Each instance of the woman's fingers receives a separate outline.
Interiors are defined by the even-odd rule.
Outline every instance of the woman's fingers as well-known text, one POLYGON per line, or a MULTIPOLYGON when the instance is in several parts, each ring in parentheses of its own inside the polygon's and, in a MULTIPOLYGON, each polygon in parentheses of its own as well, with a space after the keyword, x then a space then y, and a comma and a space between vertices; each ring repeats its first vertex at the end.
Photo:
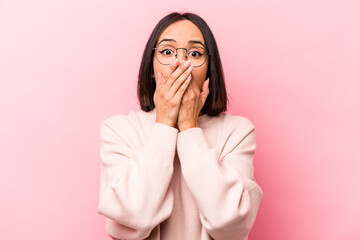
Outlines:
POLYGON ((165 76, 162 75, 164 74, 158 73, 158 79, 157 84, 161 87, 161 91, 163 94, 168 96, 168 98, 173 98, 179 89, 188 78, 191 74, 193 67, 190 63, 190 61, 185 62, 179 66, 177 66, 179 62, 178 61, 177 59, 170 64, 170 68, 169 72, 171 73, 169 77, 165 76))
POLYGON ((200 94, 201 102, 202 106, 204 105, 207 98, 209 94, 209 77, 203 84, 202 88, 202 92, 200 94))
POLYGON ((158 77, 156 78, 155 79, 157 88, 158 87, 159 87, 162 81, 163 76, 162 75, 159 71, 158 73, 158 77))
POLYGON ((177 93, 178 90, 189 77, 192 78, 191 73, 193 69, 193 67, 191 64, 190 67, 189 67, 178 77, 170 88, 169 90, 169 94, 173 96, 177 93))
POLYGON ((181 84, 176 92, 175 91, 174 98, 179 100, 180 102, 182 98, 182 97, 184 94, 184 93, 188 87, 191 81, 192 76, 190 74, 186 79, 182 84, 182 86, 181 84))
POLYGON ((176 59, 169 67, 167 72, 170 72, 170 76, 168 77, 162 72, 157 73, 156 85, 156 89, 154 95, 154 102, 158 112, 157 117, 157 121, 173 126, 177 122, 178 113, 185 90, 186 90, 191 82, 191 72, 193 67, 191 66, 189 61, 186 63, 179 65, 179 63, 176 59))
MULTIPOLYGON (((178 67, 177 67, 175 71, 172 72, 164 85, 165 89, 168 90, 169 90, 177 79, 191 66, 190 64, 190 60, 189 60, 185 62, 178 67)), ((185 77, 185 80, 190 73, 187 73, 185 77)))
POLYGON ((178 65, 178 60, 176 59, 174 59, 170 65, 169 72, 168 71, 167 75, 163 75, 162 73, 158 72, 158 79, 155 79, 157 85, 155 86, 159 86, 159 87, 164 85, 165 83, 166 85, 167 79, 168 81, 170 75, 175 71, 178 65), (161 84, 160 82, 161 79, 161 84))

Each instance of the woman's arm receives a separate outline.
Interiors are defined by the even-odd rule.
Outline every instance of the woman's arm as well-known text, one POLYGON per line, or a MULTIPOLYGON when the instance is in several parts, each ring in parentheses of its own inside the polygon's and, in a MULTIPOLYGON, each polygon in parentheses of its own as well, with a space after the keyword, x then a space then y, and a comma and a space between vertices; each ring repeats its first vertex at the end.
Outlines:
POLYGON ((149 236, 153 228, 170 216, 173 205, 173 192, 169 190, 169 186, 173 172, 173 161, 175 152, 176 140, 178 130, 160 123, 156 123, 143 146, 139 143, 140 141, 133 140, 138 138, 137 133, 133 130, 130 122, 123 116, 116 121, 120 121, 116 125, 122 128, 114 130, 106 121, 101 124, 100 131, 100 153, 102 162, 101 167, 100 197, 98 208, 98 212, 108 218, 106 227, 107 233, 113 237, 121 239, 143 239, 149 236))
POLYGON ((178 138, 177 149, 181 164, 184 178, 197 203, 200 213, 200 219, 207 232, 216 240, 242 240, 248 235, 254 223, 257 212, 263 193, 259 186, 255 183, 253 175, 253 158, 256 147, 255 130, 250 121, 246 122, 244 127, 244 122, 232 128, 228 136, 221 136, 225 143, 221 148, 221 154, 218 154, 217 150, 209 147, 201 128, 190 128, 178 134, 178 138))

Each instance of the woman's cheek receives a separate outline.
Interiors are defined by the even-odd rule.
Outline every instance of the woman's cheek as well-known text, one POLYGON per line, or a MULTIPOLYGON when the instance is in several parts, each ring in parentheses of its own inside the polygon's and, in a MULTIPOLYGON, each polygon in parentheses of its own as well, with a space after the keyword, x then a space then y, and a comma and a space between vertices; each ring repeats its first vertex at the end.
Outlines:
POLYGON ((201 92, 202 86, 202 85, 205 80, 204 76, 194 73, 193 75, 192 73, 192 78, 196 83, 196 85, 199 89, 201 92))

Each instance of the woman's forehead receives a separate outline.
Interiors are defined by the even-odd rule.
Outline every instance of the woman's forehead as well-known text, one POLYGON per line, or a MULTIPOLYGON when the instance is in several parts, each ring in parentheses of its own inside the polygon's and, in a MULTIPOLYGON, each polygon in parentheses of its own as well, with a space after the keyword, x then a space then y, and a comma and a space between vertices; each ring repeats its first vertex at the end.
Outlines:
POLYGON ((200 30, 195 24, 188 20, 182 20, 171 24, 161 33, 157 43, 158 44, 162 41, 167 40, 171 40, 166 42, 171 42, 174 44, 184 45, 193 44, 197 42, 201 42, 204 46, 205 44, 204 39, 202 34, 200 30))

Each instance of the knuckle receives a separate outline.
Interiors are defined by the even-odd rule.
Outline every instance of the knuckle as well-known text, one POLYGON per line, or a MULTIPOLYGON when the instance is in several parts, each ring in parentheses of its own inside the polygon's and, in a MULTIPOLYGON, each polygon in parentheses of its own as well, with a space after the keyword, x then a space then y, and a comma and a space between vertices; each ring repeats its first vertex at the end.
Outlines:
POLYGON ((183 63, 180 68, 181 68, 182 71, 185 71, 188 67, 189 66, 185 66, 183 63))
POLYGON ((169 102, 171 106, 176 106, 177 104, 177 100, 174 98, 172 98, 169 102))
POLYGON ((164 98, 163 96, 164 100, 169 101, 171 101, 171 97, 170 99, 169 95, 164 94, 164 98))
POLYGON ((176 65, 172 64, 170 64, 170 68, 173 70, 176 69, 177 65, 176 63, 176 65))
POLYGON ((162 91, 159 95, 161 98, 166 99, 167 97, 165 93, 163 92, 162 91))
POLYGON ((190 91, 188 95, 190 99, 193 99, 191 100, 195 99, 196 95, 193 91, 190 91))

